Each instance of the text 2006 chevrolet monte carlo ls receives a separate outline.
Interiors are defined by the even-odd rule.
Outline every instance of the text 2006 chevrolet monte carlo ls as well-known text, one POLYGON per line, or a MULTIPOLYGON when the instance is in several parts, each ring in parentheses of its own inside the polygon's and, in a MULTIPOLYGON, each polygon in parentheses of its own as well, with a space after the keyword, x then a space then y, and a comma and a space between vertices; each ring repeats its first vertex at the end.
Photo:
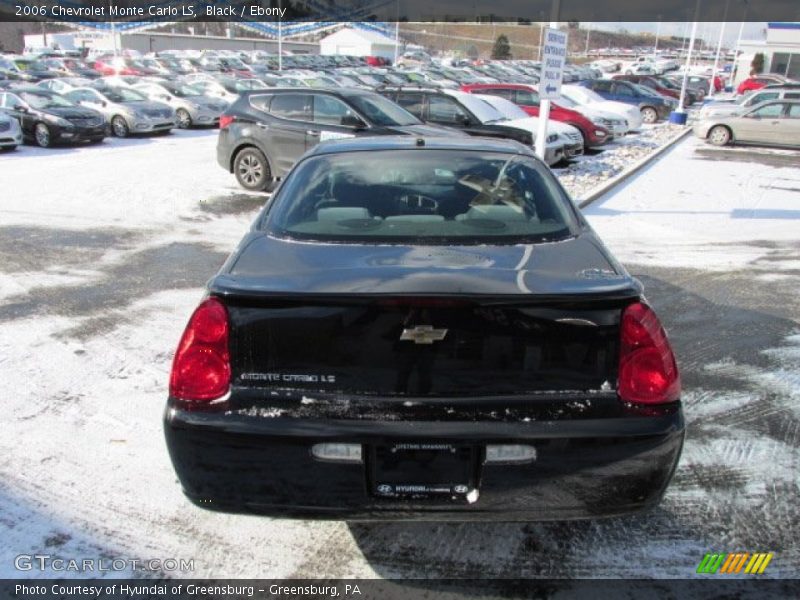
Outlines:
POLYGON ((500 140, 388 137, 354 139, 319 144, 298 162, 231 257, 208 285, 208 295, 191 317, 175 354, 164 426, 170 455, 186 495, 201 507, 225 511, 354 519, 471 519, 522 520, 588 518, 628 513, 656 505, 662 496, 678 462, 684 435, 679 376, 671 347, 656 316, 643 299, 641 287, 607 251, 547 167, 522 145, 500 140))

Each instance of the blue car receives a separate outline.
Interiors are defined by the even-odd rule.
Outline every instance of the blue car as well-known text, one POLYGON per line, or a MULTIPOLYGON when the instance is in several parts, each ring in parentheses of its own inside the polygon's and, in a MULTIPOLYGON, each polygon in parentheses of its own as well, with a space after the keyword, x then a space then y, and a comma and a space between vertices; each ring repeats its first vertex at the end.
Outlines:
POLYGON ((643 86, 626 81, 603 79, 583 81, 578 84, 592 90, 605 99, 635 105, 640 109, 643 123, 654 123, 661 119, 667 118, 673 109, 677 107, 677 101, 663 96, 643 86))

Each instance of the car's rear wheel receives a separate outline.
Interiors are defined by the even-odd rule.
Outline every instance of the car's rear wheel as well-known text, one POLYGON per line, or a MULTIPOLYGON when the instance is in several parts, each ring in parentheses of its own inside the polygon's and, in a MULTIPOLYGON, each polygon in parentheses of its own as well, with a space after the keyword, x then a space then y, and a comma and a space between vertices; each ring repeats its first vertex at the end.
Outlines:
POLYGON ((34 134, 35 140, 38 146, 46 148, 52 146, 52 137, 50 129, 46 124, 42 123, 38 123, 35 127, 34 134))
POLYGON ((189 113, 184 109, 178 109, 176 112, 178 127, 181 129, 187 129, 191 127, 192 123, 192 119, 189 113))
POLYGON ((273 180, 270 167, 267 159, 263 152, 254 147, 248 147, 238 152, 234 160, 234 173, 239 184, 246 189, 256 191, 261 191, 266 190, 273 180))
POLYGON ((114 135, 121 138, 125 138, 129 135, 130 131, 129 127, 125 119, 121 116, 117 115, 112 118, 111 123, 111 128, 114 135))
POLYGON ((720 125, 714 127, 709 131, 708 138, 709 142, 716 146, 725 146, 731 141, 731 132, 727 127, 720 125))
POLYGON ((657 122, 658 118, 658 113, 654 108, 650 107, 645 107, 641 109, 642 121, 645 123, 651 124, 657 122))

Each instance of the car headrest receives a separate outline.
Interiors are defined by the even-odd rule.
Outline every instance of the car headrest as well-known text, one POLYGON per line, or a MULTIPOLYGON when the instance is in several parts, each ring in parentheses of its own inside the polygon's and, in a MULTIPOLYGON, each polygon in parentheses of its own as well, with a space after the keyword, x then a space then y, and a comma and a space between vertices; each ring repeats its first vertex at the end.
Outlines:
POLYGON ((354 219, 370 219, 371 215, 367 209, 363 207, 330 207, 317 210, 317 221, 338 221, 354 219))
POLYGON ((471 207, 469 211, 463 215, 458 215, 457 219, 461 220, 468 219, 490 219, 502 221, 530 221, 521 208, 505 205, 480 205, 471 207))

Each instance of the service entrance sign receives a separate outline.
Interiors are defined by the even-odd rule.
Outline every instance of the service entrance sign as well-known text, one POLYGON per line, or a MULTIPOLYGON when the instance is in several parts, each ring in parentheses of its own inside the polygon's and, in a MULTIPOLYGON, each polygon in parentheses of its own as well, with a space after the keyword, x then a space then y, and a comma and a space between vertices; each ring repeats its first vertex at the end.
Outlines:
POLYGON ((561 89, 563 73, 567 52, 567 34, 557 29, 547 28, 544 33, 541 78, 539 85, 539 94, 541 99, 557 99, 561 97, 561 89))

